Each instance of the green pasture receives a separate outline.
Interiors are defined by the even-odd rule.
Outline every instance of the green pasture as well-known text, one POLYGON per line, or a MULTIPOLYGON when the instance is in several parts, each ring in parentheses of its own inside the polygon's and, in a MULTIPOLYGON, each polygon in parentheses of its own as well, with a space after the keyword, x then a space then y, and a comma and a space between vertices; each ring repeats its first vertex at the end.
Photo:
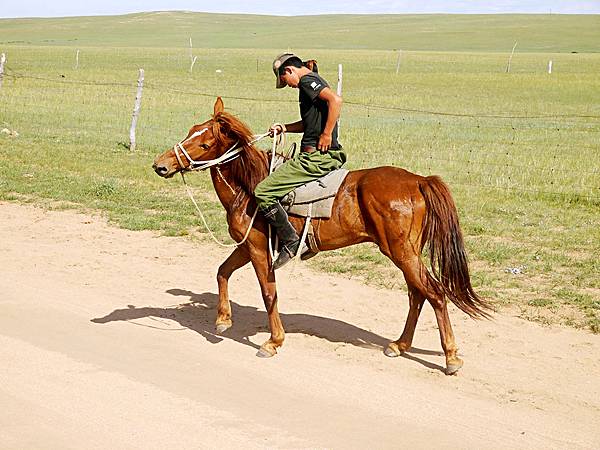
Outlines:
POLYGON ((82 46, 121 47, 179 47, 188 45, 190 36, 196 48, 243 48, 247 49, 266 48, 357 49, 388 50, 397 49, 427 51, 509 51, 517 40, 519 50, 531 52, 598 52, 598 31, 600 27, 600 15, 509 14, 489 15, 331 15, 284 17, 257 15, 203 14, 187 12, 155 12, 114 16, 31 19, 0 19, 0 45, 82 46))
MULTIPOLYGON (((290 48, 302 56, 318 59, 321 73, 335 88, 339 63, 344 67, 341 141, 349 153, 349 169, 391 164, 425 175, 438 174, 449 184, 458 206, 477 290, 503 309, 533 320, 600 330, 600 52, 599 16, 372 16, 368 17, 342 16, 330 28, 318 27, 320 38, 313 44, 313 36, 289 41, 290 48), (505 69, 513 41, 519 40, 509 74, 505 69), (553 74, 547 74, 548 60, 553 60, 553 74)), ((180 179, 162 180, 150 170, 153 157, 182 139, 191 125, 209 118, 216 95, 222 95, 226 107, 259 134, 274 121, 288 122, 298 119, 297 92, 291 89, 275 90, 270 62, 287 43, 278 37, 296 18, 161 13, 97 18, 0 20, 0 50, 9 58, 0 94, 0 128, 18 132, 18 136, 0 133, 0 199, 41 204, 50 208, 72 208, 102 211, 117 225, 133 230, 150 229, 201 240, 208 238, 183 190, 180 179), (128 150, 128 135, 139 67, 146 72, 136 152, 128 150), (193 37, 196 65, 190 74, 189 37, 193 37), (252 29, 262 30, 255 39, 243 34, 252 29), (76 49, 80 49, 79 68, 75 68, 76 49), (187 26, 206 23, 206 27, 187 26)), ((390 288, 405 289, 402 275, 371 244, 320 254, 309 265, 390 288)), ((205 172, 188 177, 208 213, 209 222, 218 236, 229 243, 224 216, 205 172)), ((331 16, 309 19, 333 24, 331 16)))

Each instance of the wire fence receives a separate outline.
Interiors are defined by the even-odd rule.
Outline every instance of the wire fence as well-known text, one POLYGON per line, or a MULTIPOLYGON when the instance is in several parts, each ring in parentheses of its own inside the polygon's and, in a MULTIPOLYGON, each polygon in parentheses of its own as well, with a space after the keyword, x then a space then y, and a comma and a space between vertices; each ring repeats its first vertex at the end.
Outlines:
MULTIPOLYGON (((402 116, 419 115, 465 119, 485 120, 492 123, 459 124, 459 127, 512 129, 516 134, 523 125, 506 124, 496 125, 493 121, 506 121, 547 120, 558 121, 563 126, 575 125, 588 127, 576 131, 600 132, 600 127, 593 121, 600 119, 600 115, 584 113, 550 114, 536 114, 466 113, 403 107, 360 102, 345 98, 344 104, 356 109, 363 109, 368 116, 370 111, 381 111, 402 116), (576 121, 567 123, 567 119, 576 121)), ((600 195, 575 192, 561 192, 544 189, 537 189, 514 185, 506 186, 512 181, 509 174, 503 182, 495 185, 481 182, 471 183, 457 179, 453 184, 477 188, 500 190, 508 192, 549 196, 564 199, 600 204, 600 195)), ((121 87, 130 89, 126 95, 133 97, 132 93, 137 84, 136 82, 95 81, 47 77, 25 73, 7 66, 4 77, 14 81, 23 80, 41 81, 54 84, 99 87, 121 87)), ((490 161, 474 158, 470 154, 465 158, 446 158, 429 155, 420 155, 419 163, 426 166, 434 161, 455 164, 461 168, 462 174, 484 176, 484 172, 475 170, 475 168, 490 167, 512 169, 516 171, 523 169, 523 165, 502 161, 490 161)), ((179 94, 215 99, 216 94, 204 91, 184 89, 165 84, 145 82, 144 88, 162 93, 179 94)), ((564 167, 545 166, 527 163, 527 171, 537 172, 541 175, 572 174, 574 170, 564 167)), ((247 96, 221 95, 223 99, 265 103, 298 103, 294 100, 247 96)), ((593 178, 600 176, 600 166, 591 168, 577 169, 576 173, 593 178)), ((485 157, 489 159, 496 157, 510 157, 510 152, 504 150, 490 149, 485 151, 485 157)), ((521 147, 537 145, 537 142, 521 142, 514 139, 510 142, 503 142, 499 144, 521 147)), ((555 154, 554 159, 568 165, 581 161, 581 159, 565 159, 564 154, 555 154)), ((583 146, 592 151, 599 151, 600 144, 588 143, 583 146)), ((53 108, 38 104, 34 107, 54 111, 60 110, 60 104, 53 108)), ((600 193, 600 185, 591 187, 600 193)), ((556 144, 556 151, 560 151, 560 144, 556 144)), ((439 127, 449 126, 438 122, 439 127)), ((553 124, 545 129, 556 128, 553 124)), ((550 179, 550 187, 554 183, 550 179)))
MULTIPOLYGON (((588 114, 548 114, 526 115, 495 114, 477 113, 461 113, 445 111, 437 111, 422 109, 380 105, 350 101, 345 99, 343 104, 367 109, 402 112, 407 113, 414 113, 437 116, 458 117, 481 119, 521 119, 525 120, 540 119, 566 119, 570 118, 579 119, 600 119, 600 115, 588 114)), ((23 73, 7 67, 7 72, 5 76, 15 79, 32 79, 54 83, 95 86, 112 86, 133 87, 137 86, 135 82, 128 83, 120 82, 107 82, 57 79, 23 74, 23 73)), ((144 88, 195 96, 215 98, 217 94, 186 90, 174 88, 170 86, 150 83, 145 83, 144 88)), ((275 102, 298 103, 292 100, 261 98, 242 96, 221 95, 225 99, 240 100, 260 102, 275 102)))

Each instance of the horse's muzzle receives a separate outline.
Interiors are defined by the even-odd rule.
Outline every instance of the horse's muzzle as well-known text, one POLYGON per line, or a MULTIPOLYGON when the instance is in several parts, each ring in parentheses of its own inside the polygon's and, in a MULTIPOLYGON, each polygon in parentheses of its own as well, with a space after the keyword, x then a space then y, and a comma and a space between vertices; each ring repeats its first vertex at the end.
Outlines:
POLYGON ((152 167, 157 174, 162 177, 164 177, 168 174, 169 170, 167 167, 161 165, 157 165, 155 162, 152 166, 152 167))

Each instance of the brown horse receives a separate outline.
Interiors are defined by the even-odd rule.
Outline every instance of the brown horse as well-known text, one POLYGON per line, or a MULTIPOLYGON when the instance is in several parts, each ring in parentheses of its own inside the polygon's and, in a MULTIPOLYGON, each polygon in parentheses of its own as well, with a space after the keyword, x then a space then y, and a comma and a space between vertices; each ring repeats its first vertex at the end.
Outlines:
MULTIPOLYGON (((434 309, 446 358, 446 374, 456 373, 464 362, 457 356, 457 348, 448 314, 446 297, 472 318, 488 317, 489 305, 475 293, 471 285, 465 250, 455 205, 447 186, 437 176, 423 177, 395 167, 350 171, 336 195, 331 218, 326 220, 313 219, 319 250, 331 250, 365 242, 373 242, 403 272, 408 288, 410 306, 404 330, 399 339, 389 344, 385 351, 386 356, 399 356, 410 348, 419 315, 426 298, 434 309), (432 272, 428 271, 420 256, 426 243, 429 247, 432 272)), ((268 175, 268 155, 252 146, 253 133, 242 122, 225 111, 220 97, 215 101, 213 118, 191 128, 185 140, 155 159, 153 167, 157 174, 166 178, 204 162, 211 165, 210 172, 215 190, 226 211, 230 236, 238 242, 242 241, 256 208, 253 192, 257 184, 268 175), (241 149, 234 159, 223 158, 223 153, 233 150, 241 149)), ((258 215, 246 241, 237 247, 219 268, 217 275, 219 298, 216 322, 217 331, 221 333, 233 325, 228 294, 228 279, 234 271, 251 261, 257 276, 269 319, 270 339, 261 346, 257 356, 274 356, 284 340, 284 330, 278 313, 275 274, 271 269, 266 222, 258 215)), ((298 231, 302 226, 302 219, 291 217, 291 222, 298 231)))

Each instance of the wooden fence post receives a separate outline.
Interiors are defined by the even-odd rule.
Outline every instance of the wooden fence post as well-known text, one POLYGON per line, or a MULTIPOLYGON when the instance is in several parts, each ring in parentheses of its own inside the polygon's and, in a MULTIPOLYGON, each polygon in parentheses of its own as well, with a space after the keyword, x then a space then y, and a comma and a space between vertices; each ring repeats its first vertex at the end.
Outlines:
POLYGON ((2 86, 3 79, 4 73, 4 65, 6 61, 6 56, 3 52, 0 56, 0 89, 2 86))
POLYGON ((80 51, 81 50, 77 49, 76 54, 76 63, 75 68, 77 71, 79 64, 79 55, 80 51))
POLYGON ((190 46, 189 50, 190 62, 191 62, 190 69, 190 73, 194 72, 193 71, 194 64, 196 63, 197 57, 198 56, 193 56, 193 48, 192 39, 190 36, 189 41, 189 46, 190 46))
POLYGON ((553 61, 551 60, 549 60, 548 67, 548 74, 551 74, 552 72, 553 61))
POLYGON ((130 130, 130 150, 134 151, 136 147, 136 137, 135 133, 138 117, 140 112, 142 95, 144 78, 144 70, 139 68, 139 75, 137 87, 137 92, 135 102, 130 130))
POLYGON ((515 43, 512 49, 512 51, 509 58, 506 70, 506 73, 509 73, 510 71, 511 62, 515 49, 517 45, 517 41, 515 41, 515 43))
MULTIPOLYGON (((341 97, 342 95, 342 85, 343 75, 342 64, 338 64, 338 78, 337 91, 337 95, 341 97)), ((340 118, 338 118, 338 123, 337 121, 338 129, 338 139, 339 141, 340 133, 340 118)))
POLYGON ((400 65, 401 59, 402 50, 400 50, 399 49, 398 54, 396 69, 396 74, 400 73, 399 72, 400 65))

